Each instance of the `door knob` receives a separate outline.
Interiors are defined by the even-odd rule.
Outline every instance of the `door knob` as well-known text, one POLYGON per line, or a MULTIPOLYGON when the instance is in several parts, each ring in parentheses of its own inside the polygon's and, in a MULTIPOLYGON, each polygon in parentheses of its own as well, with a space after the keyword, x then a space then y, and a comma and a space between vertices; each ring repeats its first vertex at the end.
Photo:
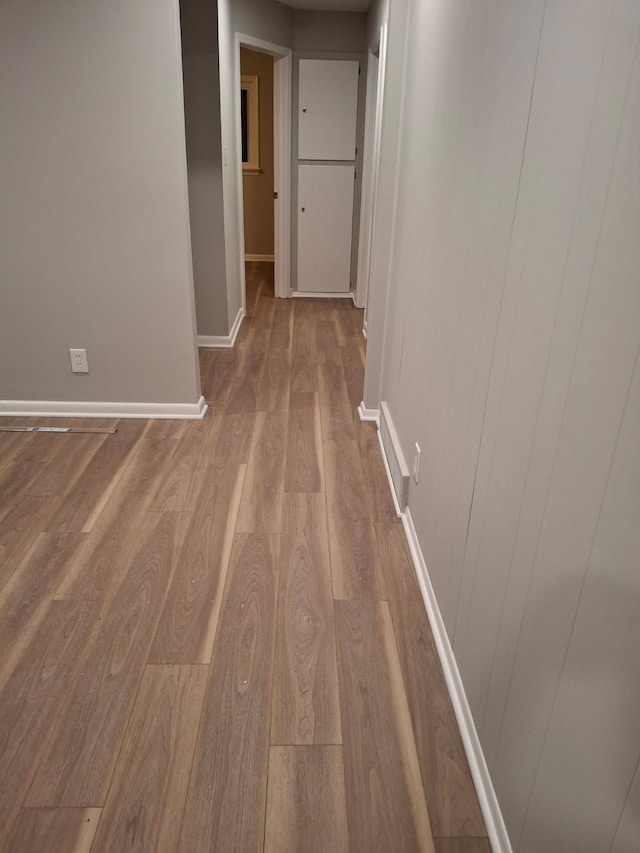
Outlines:
POLYGON ((306 113, 307 112, 307 108, 305 107, 303 107, 302 110, 303 113, 306 113))

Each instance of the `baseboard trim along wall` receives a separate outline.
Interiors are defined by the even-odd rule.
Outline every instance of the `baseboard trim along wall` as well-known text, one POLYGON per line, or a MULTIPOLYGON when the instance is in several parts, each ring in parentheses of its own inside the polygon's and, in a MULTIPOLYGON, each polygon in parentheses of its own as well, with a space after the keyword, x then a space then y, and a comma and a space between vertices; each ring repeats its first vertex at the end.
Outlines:
MULTIPOLYGON (((378 430, 380 449, 395 509, 402 522, 420 589, 459 729, 493 853, 512 853, 512 849, 469 705, 463 683, 433 588, 423 554, 408 505, 401 514, 396 495, 391 472, 379 428, 378 430)), ((367 411, 362 403, 358 410, 367 411)), ((398 441, 394 430, 393 441, 398 441)))
POLYGON ((166 419, 203 419, 207 409, 207 403, 202 395, 197 403, 142 403, 120 402, 82 402, 60 401, 0 401, 0 416, 25 417, 40 417, 123 418, 166 419))
POLYGON ((229 335, 223 336, 219 336, 197 335, 197 344, 199 348, 233 348, 238 333, 245 315, 245 310, 241 308, 236 316, 229 335))
POLYGON ((351 292, 346 293, 344 292, 314 292, 292 291, 290 296, 297 298, 320 298, 339 299, 337 298, 353 299, 353 296, 351 292))
POLYGON ((382 401, 380 411, 379 436, 384 455, 391 484, 401 512, 405 509, 408 501, 410 474, 394 424, 386 401, 382 401))
POLYGON ((273 254, 245 254, 245 261, 250 262, 274 262, 275 258, 273 254))
POLYGON ((431 582, 408 506, 401 517, 424 603, 463 743, 493 853, 513 853, 500 808, 465 692, 464 686, 431 582))
POLYGON ((367 409, 363 400, 357 408, 357 410, 360 420, 366 422, 375 422, 378 426, 380 422, 380 410, 375 408, 367 409))

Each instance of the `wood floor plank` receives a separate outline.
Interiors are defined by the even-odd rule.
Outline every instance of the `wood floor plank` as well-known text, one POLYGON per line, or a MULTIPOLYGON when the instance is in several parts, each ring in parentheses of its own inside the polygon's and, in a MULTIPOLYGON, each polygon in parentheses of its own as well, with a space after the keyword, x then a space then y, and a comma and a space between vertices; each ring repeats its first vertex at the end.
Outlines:
POLYGON ((329 363, 317 365, 319 386, 320 402, 321 406, 328 409, 337 408, 352 408, 346 389, 344 372, 341 363, 329 363))
POLYGON ((391 523, 398 522, 389 484, 383 462, 376 424, 362 423, 358 432, 358 440, 365 486, 370 505, 372 517, 377 521, 391 523))
POLYGON ((105 440, 75 483, 72 492, 68 494, 51 520, 48 528, 50 532, 66 532, 83 531, 92 512, 99 505, 101 498, 110 494, 123 474, 129 459, 142 435, 145 428, 145 422, 138 419, 118 421, 116 433, 105 440))
POLYGON ((364 369, 365 365, 365 359, 361 341, 354 342, 352 336, 348 338, 346 343, 341 345, 340 352, 341 361, 344 369, 348 369, 352 367, 356 367, 364 369))
POLYGON ((402 526, 379 523, 376 528, 383 568, 386 578, 390 607, 416 740, 423 782, 429 806, 434 836, 487 836, 458 728, 420 592, 402 526))
POLYGON ((149 663, 209 663, 226 578, 246 467, 240 466, 224 469, 209 465, 207 469, 196 512, 192 515, 156 631, 149 657, 149 663))
POLYGON ((9 514, 16 501, 29 494, 29 486, 64 447, 64 439, 70 437, 63 434, 40 433, 32 435, 30 440, 24 444, 8 466, 0 474, 0 519, 9 514))
POLYGON ((295 408, 289 410, 284 492, 323 492, 325 488, 324 483, 324 467, 322 451, 322 436, 319 407, 317 403, 312 408, 295 408))
POLYGON ((318 380, 323 436, 324 440, 354 440, 356 436, 356 409, 349 398, 346 388, 344 372, 340 363, 318 364, 318 380))
POLYGON ((47 850, 59 853, 89 853, 100 821, 101 809, 97 808, 48 808, 38 809, 24 808, 20 811, 4 853, 35 853, 47 850))
POLYGON ((255 412, 257 404, 256 389, 256 384, 258 377, 252 372, 245 372, 235 382, 224 411, 228 413, 255 412))
POLYGON ((386 604, 368 601, 340 601, 335 604, 336 631, 343 731, 347 811, 350 842, 354 850, 434 851, 424 792, 410 765, 410 752, 415 750, 411 728, 399 714, 399 704, 407 699, 397 696, 398 680, 393 672, 394 662, 389 660, 389 644, 393 641, 384 634, 390 630, 382 612, 386 604))
POLYGON ((35 542, 40 532, 47 530, 51 520, 60 504, 59 497, 25 496, 17 499, 9 511, 0 521, 0 591, 3 589, 35 542))
POLYGON ((144 672, 106 803, 95 843, 95 851, 174 851, 177 846, 208 671, 206 666, 147 666, 144 672))
POLYGON ((277 538, 263 535, 236 536, 213 659, 216 663, 207 687, 178 849, 184 853, 192 853, 197 850, 244 851, 262 850, 264 839, 270 708, 270 692, 272 675, 277 581, 277 538))
POLYGON ((215 417, 210 414, 204 421, 191 421, 188 433, 177 443, 168 465, 168 470, 156 497, 151 506, 152 510, 160 512, 193 510, 201 484, 200 475, 210 453, 215 417))
POLYGON ((440 838, 434 838, 435 853, 491 853, 491 846, 487 837, 479 837, 475 838, 469 837, 442 837, 440 838))
POLYGON ((202 380, 202 393, 207 403, 217 409, 222 404, 227 402, 233 386, 233 381, 238 361, 238 354, 233 350, 200 349, 202 380))
POLYGON ((290 347, 294 315, 292 301, 288 300, 279 305, 271 325, 271 333, 269 343, 269 349, 286 349, 290 347))
POLYGON ((290 390, 291 394, 302 392, 318 392, 318 379, 316 366, 312 359, 312 352, 307 339, 303 345, 293 348, 291 359, 291 372, 290 376, 291 386, 290 390))
POLYGON ((333 588, 334 598, 341 599, 376 598, 384 599, 386 595, 379 559, 374 527, 371 518, 358 446, 356 442, 334 442, 326 441, 323 443, 333 588))
MULTIPOLYGON (((159 419, 147 421, 144 432, 145 438, 158 440, 167 439, 178 441, 182 440, 189 432, 193 422, 189 420, 159 419)), ((122 420, 118 432, 131 421, 122 420)))
POLYGON ((248 533, 253 532, 280 533, 282 520, 282 507, 287 440, 288 412, 265 413, 261 412, 256 415, 256 424, 249 459, 237 526, 237 532, 248 533))
POLYGON ((141 529, 146 523, 155 524, 155 519, 147 520, 149 510, 163 481, 164 468, 173 453, 172 443, 167 440, 154 440, 142 439, 126 469, 99 513, 95 508, 85 526, 91 526, 91 532, 55 593, 55 599, 80 598, 105 601, 118 588, 129 567, 131 555, 136 553, 140 544, 141 529))
POLYGON ((362 333, 364 314, 364 310, 356 308, 353 304, 348 301, 342 301, 338 304, 337 300, 332 313, 332 318, 335 322, 336 330, 340 346, 360 346, 364 339, 362 333))
POLYGON ((13 671, 0 697, 0 849, 4 849, 10 829, 19 811, 35 770, 52 732, 59 721, 65 701, 73 685, 84 650, 95 628, 99 613, 93 604, 79 600, 51 603, 36 634, 13 671))
POLYGON ((94 435, 87 433, 69 434, 60 436, 63 441, 58 452, 44 465, 39 473, 30 483, 24 493, 35 495, 56 495, 69 493, 74 487, 76 482, 90 463, 91 459, 100 448, 111 436, 103 434, 94 435))
POLYGON ((327 364, 340 365, 340 347, 335 324, 332 318, 330 320, 324 306, 318 310, 323 312, 314 324, 313 351, 313 357, 316 364, 327 364))
POLYGON ((265 847, 265 853, 347 853, 349 846, 345 801, 345 791, 342 746, 275 746, 270 748, 265 847))
POLYGON ((355 408, 348 402, 336 407, 328 408, 321 405, 321 421, 323 440, 328 441, 349 441, 357 439, 357 414, 355 408))
MULTIPOLYGON (((25 446, 34 438, 33 434, 18 432, 0 432, 0 474, 9 466, 13 464, 17 455, 24 451, 25 446)), ((0 418, 0 426, 7 427, 20 426, 19 418, 6 418, 0 418)))
POLYGON ((180 545, 183 521, 178 512, 150 516, 148 526, 140 532, 140 543, 129 563, 123 579, 112 600, 105 610, 100 629, 92 639, 84 656, 81 669, 66 703, 66 710, 42 757, 24 804, 28 806, 103 806, 125 726, 129 716, 180 545))
POLYGON ((287 494, 286 498, 281 543, 279 588, 271 729, 271 744, 336 744, 342 742, 331 592, 329 552, 324 494, 287 494))
MULTIPOLYGON (((364 385, 364 368, 357 362, 353 362, 343 365, 343 369, 345 380, 345 385, 349 401, 354 409, 357 409, 362 400, 364 385)), ((349 349, 349 347, 343 347, 342 350, 349 349)))
POLYGON ((287 349, 276 349, 268 351, 265 357, 262 373, 256 391, 256 411, 267 411, 288 410, 289 405, 291 366, 291 356, 287 349))
POLYGON ((213 464, 225 467, 229 465, 238 465, 248 462, 256 421, 256 415, 252 412, 233 414, 221 414, 217 415, 218 426, 216 439, 211 453, 210 460, 213 464))
POLYGON ((3 589, 0 599, 0 646, 4 651, 0 661, 0 690, 4 685, 34 636, 40 623, 67 568, 82 546, 85 534, 56 534, 40 533, 36 539, 33 546, 3 589))

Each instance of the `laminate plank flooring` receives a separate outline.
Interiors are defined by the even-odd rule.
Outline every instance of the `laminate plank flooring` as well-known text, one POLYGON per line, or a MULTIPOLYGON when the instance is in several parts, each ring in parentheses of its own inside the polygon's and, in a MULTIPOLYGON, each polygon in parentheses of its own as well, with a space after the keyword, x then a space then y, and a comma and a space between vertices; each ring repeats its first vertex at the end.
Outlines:
POLYGON ((335 607, 343 734, 349 834, 353 848, 359 850, 434 851, 424 791, 416 774, 417 760, 413 735, 404 716, 397 708, 398 675, 393 656, 389 659, 389 646, 396 642, 389 634, 390 627, 383 613, 384 603, 368 601, 338 601, 335 607))
MULTIPOLYGON (((339 299, 275 300, 271 265, 247 264, 247 314, 233 349, 200 351, 202 391, 210 406, 204 421, 96 421, 37 419, 43 425, 116 426, 115 435, 0 434, 0 849, 14 853, 144 851, 360 851, 433 850, 437 853, 487 853, 488 841, 408 551, 389 493, 375 427, 358 420, 365 351, 361 311, 339 299)), ((0 423, 31 426, 33 419, 5 418, 0 423)))
POLYGON ((121 583, 104 612, 100 627, 94 634, 82 661, 82 668, 65 703, 70 712, 64 714, 41 759, 24 804, 28 806, 94 806, 103 804, 117 757, 117 749, 137 691, 180 541, 180 514, 168 513, 151 518, 140 536, 141 542, 121 583), (75 708, 83 708, 81 715, 72 713, 75 708))
POLYGON ((456 724, 434 642, 427 622, 421 618, 423 609, 418 583, 412 571, 411 559, 402 527, 397 524, 378 524, 376 530, 389 593, 389 604, 394 624, 407 697, 413 720, 424 785, 429 805, 433 831, 435 836, 482 836, 485 831, 458 728, 456 724))
POLYGON ((112 851, 163 849, 172 850, 176 848, 182 820, 182 812, 190 772, 208 672, 205 666, 147 666, 144 671, 139 691, 127 729, 119 760, 104 808, 95 848, 112 851))
POLYGON ((214 648, 214 666, 208 683, 178 849, 187 853, 198 850, 235 851, 259 850, 263 847, 269 740, 269 716, 273 658, 277 577, 277 540, 262 534, 237 535, 219 629, 214 648))
POLYGON ((320 409, 314 394, 310 399, 310 407, 301 406, 290 408, 288 418, 288 437, 285 476, 285 492, 325 492, 320 409))
POLYGON ((288 412, 265 413, 261 411, 256 417, 256 423, 237 525, 237 532, 256 532, 277 533, 281 532, 282 516, 282 506, 287 442, 288 412))
POLYGON ((101 816, 101 808, 71 808, 59 809, 49 808, 35 809, 27 808, 21 810, 15 825, 13 834, 5 849, 5 853, 23 853, 23 851, 56 851, 56 853, 88 853, 91 849, 101 816))
POLYGON ((325 499, 323 494, 286 494, 280 561, 280 581, 277 619, 271 738, 272 744, 336 744, 342 741, 338 692, 325 499))
POLYGON ((341 746, 310 746, 304 747, 272 746, 270 750, 269 769, 269 784, 264 853, 348 853, 350 848, 347 827, 345 787, 341 746))
POLYGON ((364 480, 361 457, 357 442, 339 442, 325 441, 324 452, 332 575, 334 597, 338 599, 385 598, 384 584, 364 480))
POLYGON ((491 853, 491 847, 488 838, 484 837, 442 837, 440 838, 434 838, 435 853, 491 853))

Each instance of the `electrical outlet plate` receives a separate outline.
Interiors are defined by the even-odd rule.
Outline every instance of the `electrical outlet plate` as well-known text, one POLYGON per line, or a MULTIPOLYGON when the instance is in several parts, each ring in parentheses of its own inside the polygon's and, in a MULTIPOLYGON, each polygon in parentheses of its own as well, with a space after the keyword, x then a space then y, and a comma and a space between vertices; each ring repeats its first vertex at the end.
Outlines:
POLYGON ((70 360, 71 364, 71 369, 73 373, 89 373, 86 349, 69 349, 70 360))

